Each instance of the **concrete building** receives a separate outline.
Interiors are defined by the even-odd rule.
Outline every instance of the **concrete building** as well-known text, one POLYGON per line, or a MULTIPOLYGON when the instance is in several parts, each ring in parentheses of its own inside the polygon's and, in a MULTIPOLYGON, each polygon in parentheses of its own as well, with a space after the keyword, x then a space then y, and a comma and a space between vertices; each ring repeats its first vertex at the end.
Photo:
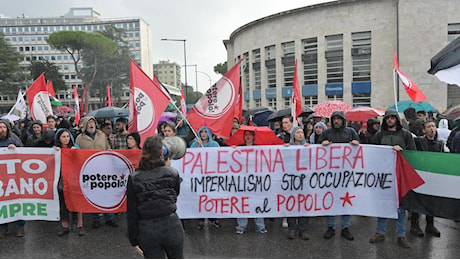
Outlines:
POLYGON ((156 75, 160 82, 163 83, 173 86, 179 89, 181 88, 181 68, 179 64, 175 62, 166 61, 162 61, 160 60, 158 64, 153 64, 153 71, 154 75, 156 75))
MULTIPOLYGON (((77 77, 72 60, 69 54, 58 51, 52 48, 46 43, 46 39, 54 32, 67 30, 70 31, 84 31, 88 32, 103 31, 106 26, 110 25, 126 30, 126 35, 125 40, 128 42, 130 51, 133 58, 142 68, 147 75, 153 77, 152 64, 153 64, 151 32, 150 26, 141 18, 121 18, 101 19, 100 14, 91 7, 85 7, 83 8, 71 8, 69 12, 62 16, 58 17, 51 17, 31 18, 27 17, 9 18, 4 16, 0 17, 0 33, 5 34, 6 38, 15 50, 22 54, 25 57, 21 64, 25 66, 29 64, 31 60, 48 60, 58 66, 61 73, 63 74, 68 90, 57 93, 57 96, 64 104, 73 103, 73 94, 72 85, 82 88, 82 82, 77 77)), ((10 97, 1 95, 0 110, 1 113, 7 113, 16 100, 16 94, 10 97)), ((90 110, 100 107, 100 99, 97 93, 91 95, 90 106, 90 110)), ((122 101, 127 102, 129 95, 129 88, 123 94, 122 101)))
MULTIPOLYGON (((297 59, 298 76, 304 105, 311 106, 326 100, 342 100, 352 106, 368 106, 385 108, 394 103, 393 52, 398 51, 400 69, 417 84, 427 97, 427 100, 441 112, 449 107, 460 103, 460 88, 455 85, 448 85, 426 72, 430 67, 430 59, 453 39, 460 35, 460 0, 340 0, 289 10, 258 19, 236 29, 224 43, 226 47, 229 68, 242 58, 241 74, 244 93, 244 107, 269 106, 278 109, 290 106, 295 63, 297 59)), ((401 83, 399 83, 399 100, 410 99, 401 83)))

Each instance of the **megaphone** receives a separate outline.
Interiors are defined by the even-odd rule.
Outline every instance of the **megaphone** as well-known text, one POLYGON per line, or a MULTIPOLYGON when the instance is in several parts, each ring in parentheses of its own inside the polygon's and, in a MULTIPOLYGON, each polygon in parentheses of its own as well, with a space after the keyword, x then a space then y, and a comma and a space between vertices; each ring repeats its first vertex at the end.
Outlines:
POLYGON ((162 146, 164 156, 172 160, 175 160, 180 159, 185 155, 187 146, 184 140, 180 137, 174 136, 170 136, 172 137, 167 137, 163 139, 162 144, 163 142, 163 148, 162 146))

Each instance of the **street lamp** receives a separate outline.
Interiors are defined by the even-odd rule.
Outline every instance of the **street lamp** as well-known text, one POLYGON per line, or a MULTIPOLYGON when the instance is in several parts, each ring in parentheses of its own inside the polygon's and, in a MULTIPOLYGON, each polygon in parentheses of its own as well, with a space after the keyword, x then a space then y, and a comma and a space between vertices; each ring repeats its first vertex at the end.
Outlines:
POLYGON ((207 76, 209 80, 210 85, 210 89, 212 86, 212 81, 213 81, 210 76, 210 75, 207 74, 207 73, 200 71, 196 71, 203 74, 207 76))
POLYGON ((185 67, 184 65, 185 73, 185 84, 184 99, 187 100, 186 98, 187 94, 187 85, 188 87, 187 78, 187 70, 186 53, 186 39, 169 39, 163 38, 162 41, 182 41, 184 46, 184 61, 185 67))
POLYGON ((196 86, 196 92, 198 92, 198 87, 197 72, 197 64, 193 64, 191 65, 184 65, 184 67, 189 66, 194 66, 195 68, 195 72, 196 86))

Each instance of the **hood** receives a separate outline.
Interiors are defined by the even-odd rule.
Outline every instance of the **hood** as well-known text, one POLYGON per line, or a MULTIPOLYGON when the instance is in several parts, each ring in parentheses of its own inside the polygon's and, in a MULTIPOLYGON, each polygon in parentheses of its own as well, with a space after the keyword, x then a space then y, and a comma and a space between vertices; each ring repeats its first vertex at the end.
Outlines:
POLYGON ((386 130, 388 130, 388 127, 386 123, 386 118, 390 116, 395 116, 397 120, 396 126, 397 124, 397 130, 400 130, 402 128, 401 121, 401 120, 397 111, 393 109, 390 109, 386 111, 382 121, 381 129, 386 130))
POLYGON ((345 112, 341 110, 338 110, 333 112, 330 118, 330 121, 333 129, 334 127, 332 123, 332 121, 333 117, 337 116, 341 118, 343 120, 343 124, 341 128, 345 128, 346 126, 346 124, 347 120, 346 122, 345 112))
POLYGON ((54 138, 54 143, 56 146, 57 142, 58 136, 60 132, 68 132, 69 135, 72 143, 76 148, 80 148, 75 144, 75 142, 74 138, 70 130, 65 128, 59 128, 56 132, 54 138))
MULTIPOLYGON (((294 144, 294 133, 299 129, 303 129, 299 126, 295 126, 297 127, 293 127, 291 130, 290 137, 290 144, 294 144)), ((301 142, 301 144, 302 144, 306 143, 306 139, 304 137, 301 142)))
POLYGON ((82 120, 83 129, 81 129, 83 132, 86 131, 87 124, 89 120, 94 120, 94 121, 96 124, 96 129, 99 129, 97 121, 94 116, 84 116, 86 117, 82 118, 83 122, 82 120))
POLYGON ((11 125, 7 120, 1 119, 0 120, 0 124, 5 124, 7 129, 7 134, 6 138, 9 138, 10 137, 11 129, 11 125))
POLYGON ((405 112, 403 112, 406 119, 406 120, 411 121, 413 121, 417 119, 417 114, 415 108, 411 107, 408 108, 403 111, 405 112))
POLYGON ((44 142, 48 144, 52 144, 54 143, 54 139, 55 135, 54 131, 50 129, 47 129, 43 130, 42 134, 42 138, 44 142))
POLYGON ((29 125, 30 130, 33 130, 33 126, 34 124, 38 124, 41 128, 43 131, 43 125, 41 121, 39 120, 35 120, 30 122, 30 127, 29 125))
POLYGON ((371 134, 375 134, 378 130, 376 130, 372 127, 376 124, 380 124, 380 121, 378 119, 374 118, 371 118, 367 120, 367 131, 371 133, 371 134))
POLYGON ((200 127, 197 133, 198 136, 201 140, 201 136, 200 134, 202 130, 205 130, 207 132, 209 139, 209 141, 212 141, 213 140, 213 136, 211 131, 207 126, 203 126, 201 127, 200 127))
POLYGON ((439 121, 439 125, 438 128, 443 129, 448 129, 448 120, 446 119, 442 119, 439 121))
POLYGON ((324 129, 323 130, 324 132, 327 128, 326 124, 322 122, 318 122, 314 125, 313 130, 313 134, 314 132, 316 128, 316 127, 320 127, 324 129))

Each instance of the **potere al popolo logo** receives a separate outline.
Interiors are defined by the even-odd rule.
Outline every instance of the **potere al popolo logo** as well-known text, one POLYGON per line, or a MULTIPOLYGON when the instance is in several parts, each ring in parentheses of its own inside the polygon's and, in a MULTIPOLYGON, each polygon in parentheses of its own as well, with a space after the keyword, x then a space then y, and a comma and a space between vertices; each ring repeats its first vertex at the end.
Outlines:
POLYGON ((80 171, 80 186, 84 196, 91 205, 99 209, 107 211, 115 210, 122 205, 126 198, 126 190, 129 174, 133 172, 134 168, 128 159, 121 154, 109 151, 103 151, 93 155, 86 160, 80 171))
POLYGON ((155 121, 155 110, 154 105, 150 97, 145 92, 138 88, 135 88, 134 95, 135 111, 137 114, 138 121, 137 122, 137 128, 139 133, 142 134, 146 131, 152 128, 152 126, 155 121))
POLYGON ((223 115, 231 108, 236 97, 236 93, 235 88, 231 80, 223 76, 221 79, 208 90, 198 102, 194 108, 198 114, 205 118, 214 119, 220 118, 223 115))

